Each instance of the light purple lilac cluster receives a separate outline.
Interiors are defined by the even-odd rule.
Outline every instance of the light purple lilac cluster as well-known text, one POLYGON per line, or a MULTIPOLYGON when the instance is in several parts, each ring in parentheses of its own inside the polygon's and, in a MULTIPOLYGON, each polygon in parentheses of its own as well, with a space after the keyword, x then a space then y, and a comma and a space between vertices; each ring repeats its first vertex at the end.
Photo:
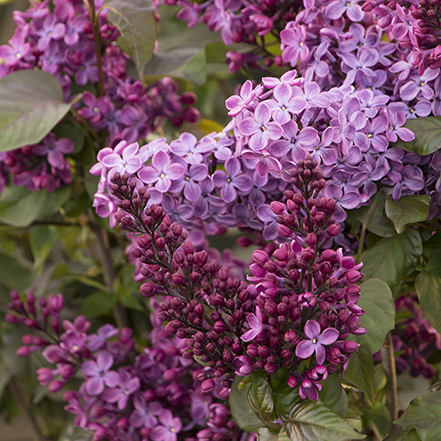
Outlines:
MULTIPOLYGON (((125 68, 130 58, 115 45, 120 32, 106 20, 106 10, 99 16, 99 45, 103 76, 103 92, 102 97, 85 90, 81 102, 74 106, 79 114, 102 139, 113 147, 121 138, 133 142, 144 137, 155 130, 166 117, 177 127, 185 121, 195 122, 199 112, 191 106, 196 100, 195 94, 189 92, 178 96, 178 85, 169 78, 163 78, 147 86, 131 77, 125 68)), ((14 18, 17 28, 9 44, 0 46, 0 78, 17 70, 38 68, 57 77, 67 102, 79 91, 97 87, 99 82, 98 62, 89 14, 83 2, 75 0, 55 0, 52 6, 48 1, 34 2, 26 12, 14 11, 14 18)), ((65 156, 73 152, 74 144, 66 138, 57 139, 55 134, 51 133, 41 143, 5 153, 0 155, 0 190, 10 175, 14 184, 36 190, 43 188, 52 191, 65 183, 70 184, 70 165, 65 156)), ((103 2, 96 2, 96 8, 100 7, 103 2)))
MULTIPOLYGON (((425 317, 415 293, 407 293, 395 302, 397 313, 397 319, 396 326, 392 333, 394 347, 394 351, 397 355, 395 359, 396 366, 399 372, 408 372, 413 378, 422 375, 428 379, 432 379, 437 374, 434 366, 439 360, 439 356, 441 349, 441 336, 425 317)), ((374 360, 380 360, 380 353, 374 354, 374 360)))
POLYGON ((139 185, 138 179, 115 172, 113 176, 111 191, 119 200, 115 218, 121 228, 137 235, 137 246, 130 249, 131 256, 139 262, 139 271, 147 280, 141 287, 141 293, 148 298, 157 295, 166 296, 159 305, 158 319, 167 322, 166 331, 186 341, 182 355, 187 358, 196 357, 211 368, 199 376, 204 391, 218 390, 221 398, 227 398, 235 375, 246 376, 258 368, 271 375, 283 368, 289 371, 288 386, 299 387, 300 397, 316 400, 323 380, 331 373, 345 370, 350 357, 359 346, 348 339, 349 334, 358 335, 367 332, 359 326, 359 318, 364 312, 357 304, 361 289, 355 284, 361 280, 360 264, 356 265, 352 257, 344 256, 342 250, 333 251, 330 247, 341 228, 334 216, 338 208, 335 200, 322 195, 327 185, 317 161, 307 155, 291 171, 291 185, 294 190, 284 190, 285 203, 274 201, 269 205, 275 219, 277 232, 286 240, 280 245, 272 243, 254 253, 248 283, 231 273, 227 266, 223 266, 204 249, 196 250, 184 229, 168 215, 163 207, 150 203, 150 195, 144 185, 139 185))
MULTIPOLYGON (((103 325, 94 332, 90 332, 91 323, 79 315, 73 322, 60 319, 64 304, 63 296, 50 295, 48 301, 41 297, 37 303, 33 294, 28 294, 25 303, 21 301, 17 291, 12 291, 9 308, 13 313, 6 316, 7 322, 23 324, 40 335, 24 335, 23 340, 24 345, 17 351, 20 356, 27 356, 34 351, 41 351, 45 359, 54 366, 37 369, 38 380, 52 392, 59 392, 74 377, 84 380, 78 390, 69 390, 62 395, 67 404, 65 410, 75 415, 74 425, 93 432, 93 440, 123 441, 129 439, 135 441, 251 441, 255 436, 244 433, 236 426, 227 407, 218 400, 215 394, 204 393, 197 378, 205 369, 192 360, 179 356, 184 342, 179 339, 170 337, 154 313, 150 317, 153 328, 149 336, 149 346, 139 355, 135 356, 132 331, 126 328, 119 330, 110 324, 103 325)), ((153 309, 158 306, 153 302, 153 309)))
MULTIPOLYGON (((398 139, 409 141, 413 139, 410 132, 402 127, 407 119, 441 114, 441 82, 438 62, 439 54, 439 8, 437 2, 423 0, 419 1, 304 0, 303 5, 295 4, 297 12, 291 15, 283 29, 275 27, 274 34, 278 36, 282 51, 282 60, 296 69, 304 82, 296 81, 293 73, 286 73, 283 80, 263 78, 264 91, 258 86, 244 85, 236 98, 227 100, 227 106, 235 121, 234 132, 239 145, 235 152, 245 147, 247 156, 257 165, 261 160, 274 176, 280 169, 281 158, 295 159, 307 151, 321 161, 326 177, 331 177, 335 184, 332 188, 334 197, 351 199, 350 203, 344 202, 346 208, 351 209, 366 202, 376 190, 376 182, 393 187, 393 196, 396 200, 402 195, 423 193, 432 195, 431 216, 439 216, 440 185, 439 174, 440 169, 438 153, 424 157, 389 146, 398 139), (293 142, 292 148, 279 146, 281 140, 293 142), (256 115, 257 105, 263 101, 270 109, 260 106, 256 115), (314 128, 320 137, 314 138, 314 128), (329 130, 324 139, 325 130, 330 126, 329 130)), ((205 2, 204 9, 220 11, 218 17, 227 17, 222 23, 223 34, 234 31, 242 17, 243 8, 265 8, 278 2, 259 2, 243 4, 239 0, 230 9, 225 2, 205 2)), ((206 11, 197 5, 178 2, 183 8, 179 15, 187 20, 191 15, 189 10, 206 11)), ((252 56, 266 58, 258 50, 252 56)), ((275 14, 276 21, 282 14, 275 14)), ((278 11, 286 11, 280 5, 278 11)))

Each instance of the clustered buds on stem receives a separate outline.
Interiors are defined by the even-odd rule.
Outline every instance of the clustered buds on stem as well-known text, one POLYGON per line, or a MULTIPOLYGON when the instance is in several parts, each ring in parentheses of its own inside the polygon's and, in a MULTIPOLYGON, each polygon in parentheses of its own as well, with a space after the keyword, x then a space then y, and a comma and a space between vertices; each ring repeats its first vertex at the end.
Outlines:
POLYGON ((341 230, 333 215, 337 208, 335 201, 321 195, 326 183, 316 160, 307 155, 292 171, 291 183, 294 190, 285 190, 285 202, 272 201, 271 208, 277 217, 279 234, 288 240, 277 247, 268 246, 253 253, 249 283, 230 276, 228 267, 220 267, 218 260, 210 259, 206 250, 196 251, 181 227, 170 221, 161 208, 153 205, 142 212, 137 208, 144 203, 135 203, 142 188, 135 191, 136 183, 135 178, 114 176, 112 191, 120 200, 116 217, 124 229, 141 233, 137 240, 138 246, 132 249, 131 255, 142 263, 141 274, 148 279, 140 289, 144 296, 161 295, 167 297, 159 304, 158 319, 168 322, 166 331, 186 340, 182 355, 187 358, 195 356, 212 369, 199 376, 204 392, 220 387, 220 397, 227 398, 234 375, 248 375, 255 369, 261 369, 272 375, 281 368, 287 369, 290 375, 288 384, 293 387, 300 385, 300 396, 316 399, 322 381, 330 373, 346 368, 349 358, 359 345, 346 339, 350 334, 361 334, 366 331, 358 325, 363 311, 356 304, 361 290, 356 284, 362 276, 352 257, 344 256, 342 250, 332 251, 333 239, 341 230), (304 361, 315 353, 317 358, 306 366, 304 361))

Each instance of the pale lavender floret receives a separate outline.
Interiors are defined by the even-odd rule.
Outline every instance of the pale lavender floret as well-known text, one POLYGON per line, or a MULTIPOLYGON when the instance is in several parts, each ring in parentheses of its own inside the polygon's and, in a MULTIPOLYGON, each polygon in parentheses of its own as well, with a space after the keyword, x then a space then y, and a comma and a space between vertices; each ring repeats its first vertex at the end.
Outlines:
POLYGON ((84 26, 88 21, 86 17, 80 15, 76 15, 73 19, 68 20, 66 24, 67 28, 64 37, 64 42, 69 46, 73 46, 79 42, 80 36, 84 31, 84 26))
POLYGON ((92 334, 87 337, 87 344, 86 342, 87 348, 91 351, 95 351, 101 349, 106 343, 108 339, 118 334, 120 332, 113 325, 109 324, 105 324, 97 330, 96 334, 92 334))
POLYGON ((324 41, 312 51, 313 55, 313 59, 309 61, 308 66, 304 74, 305 81, 308 82, 313 81, 315 75, 319 78, 326 78, 329 74, 330 71, 329 66, 322 58, 326 55, 330 58, 332 58, 329 53, 328 49, 330 45, 330 41, 324 41))
POLYGON ((241 337, 242 340, 246 342, 252 341, 255 338, 262 332, 263 328, 263 315, 261 310, 259 306, 256 306, 256 314, 252 313, 249 313, 246 318, 248 324, 250 329, 245 332, 241 337))
POLYGON ((96 355, 96 361, 91 360, 84 362, 81 366, 81 370, 86 379, 85 387, 86 391, 89 395, 99 395, 104 391, 105 387, 116 387, 119 382, 119 375, 114 371, 110 371, 110 369, 114 363, 113 357, 107 352, 101 352, 96 355))
POLYGON ((258 218, 266 224, 262 232, 262 234, 265 240, 272 241, 276 239, 279 235, 277 228, 278 224, 277 219, 276 221, 277 216, 272 210, 268 204, 263 204, 258 206, 256 211, 258 218))
POLYGON ((102 398, 106 401, 113 403, 117 403, 120 410, 124 409, 127 405, 130 395, 140 388, 140 380, 137 376, 133 376, 126 371, 121 370, 118 374, 118 379, 116 384, 104 390, 102 394, 102 398))
POLYGON ((273 91, 274 99, 266 101, 265 104, 269 107, 272 112, 272 116, 275 121, 282 125, 287 123, 292 118, 290 113, 297 114, 306 109, 306 100, 301 96, 292 96, 292 87, 285 83, 282 83, 275 87, 273 91))
POLYGON ((385 113, 390 125, 386 131, 386 137, 389 142, 396 142, 399 136, 404 142, 409 142, 415 139, 415 134, 409 129, 402 127, 406 122, 406 119, 403 113, 399 111, 396 113, 386 108, 385 113))
POLYGON ((14 66, 30 53, 31 49, 31 46, 29 42, 25 42, 29 32, 29 25, 26 25, 21 28, 17 28, 15 32, 13 37, 9 41, 9 45, 0 45, 0 57, 7 66, 14 66))
POLYGON ((258 96, 260 96, 263 90, 262 86, 258 86, 254 89, 251 81, 247 80, 242 86, 240 90, 239 95, 234 95, 230 97, 226 100, 226 106, 229 111, 228 115, 232 117, 239 115, 243 110, 247 108, 254 103, 258 96))
POLYGON ((373 66, 378 63, 379 58, 378 51, 374 49, 366 49, 361 53, 360 58, 350 53, 346 54, 342 54, 342 70, 346 73, 346 77, 343 83, 344 85, 353 84, 355 80, 358 82, 361 73, 369 77, 374 77, 374 71, 369 68, 373 66))
POLYGON ((150 434, 150 438, 154 441, 177 441, 178 437, 178 433, 182 430, 182 425, 181 421, 178 417, 174 417, 170 410, 164 408, 160 413, 158 417, 159 421, 162 425, 155 426, 152 430, 150 434))
POLYGON ((243 150, 241 156, 246 159, 254 161, 256 172, 262 177, 267 176, 270 171, 278 173, 282 170, 282 166, 280 162, 274 157, 265 149, 257 152, 250 150, 243 150))
POLYGON ((439 76, 440 68, 435 69, 427 68, 422 75, 415 74, 411 75, 408 82, 403 85, 400 89, 400 97, 406 101, 410 101, 417 97, 420 92, 425 99, 429 100, 433 97, 434 93, 433 89, 427 83, 435 79, 439 76))
POLYGON ((116 145, 113 153, 105 156, 102 160, 103 164, 110 169, 108 174, 109 180, 117 172, 123 175, 124 173, 133 174, 140 170, 142 166, 142 162, 138 155, 139 147, 138 143, 134 142, 129 144, 125 139, 116 145))
POLYGON ((293 96, 303 97, 307 102, 306 108, 314 107, 325 108, 331 105, 331 100, 326 92, 322 92, 319 85, 315 82, 306 82, 303 86, 303 91, 301 87, 295 86, 293 88, 293 96))
POLYGON ((305 325, 304 331, 309 340, 303 340, 297 345, 295 353, 297 357, 304 359, 309 358, 315 351, 316 355, 316 360, 317 364, 322 365, 326 357, 326 351, 323 345, 329 345, 333 343, 338 339, 339 331, 334 328, 328 328, 320 333, 321 329, 319 323, 314 320, 308 320, 305 325))
POLYGON ((182 200, 177 200, 168 194, 163 194, 162 205, 167 214, 172 222, 176 222, 185 228, 191 229, 195 227, 194 220, 194 209, 192 205, 182 204, 182 200))
POLYGON ((172 141, 170 144, 170 149, 174 154, 183 158, 186 162, 190 164, 195 164, 203 162, 203 154, 211 152, 212 148, 211 144, 206 143, 202 143, 198 142, 196 137, 189 133, 183 133, 179 138, 179 140, 172 141))
POLYGON ((322 139, 319 145, 310 144, 309 151, 311 155, 312 159, 314 159, 326 166, 334 166, 337 161, 337 157, 338 157, 336 148, 330 147, 333 143, 334 133, 334 129, 331 127, 327 127, 322 134, 322 139))
POLYGON ((121 122, 127 126, 122 132, 121 137, 129 143, 135 142, 136 140, 141 138, 145 138, 148 132, 147 117, 143 110, 133 105, 124 107, 121 111, 121 122))
POLYGON ((254 370, 253 363, 250 357, 249 357, 245 355, 241 355, 241 356, 236 357, 233 362, 234 366, 236 367, 235 374, 239 376, 246 376, 250 374, 254 370))
POLYGON ((168 152, 169 150, 169 146, 167 143, 165 138, 158 138, 141 147, 140 147, 138 155, 142 162, 145 163, 159 151, 168 152))
POLYGON ((385 136, 385 132, 388 126, 388 120, 383 114, 373 119, 369 120, 366 126, 366 130, 369 141, 371 147, 378 152, 384 152, 387 148, 389 143, 385 136))
POLYGON ((42 29, 34 33, 40 37, 37 45, 39 50, 43 52, 46 50, 52 40, 59 40, 65 36, 66 26, 62 23, 57 22, 57 17, 54 15, 49 15, 44 19, 42 29))
POLYGON ((284 73, 280 78, 274 77, 263 77, 262 80, 263 85, 268 89, 273 89, 280 84, 284 83, 290 86, 297 86, 303 84, 304 78, 297 76, 297 71, 294 69, 284 73))
POLYGON ((249 142, 249 147, 253 150, 258 151, 263 149, 267 146, 269 141, 279 139, 283 131, 282 127, 276 122, 270 122, 271 116, 271 112, 268 106, 262 102, 256 108, 253 117, 244 118, 239 124, 239 129, 242 134, 250 137, 249 142))
POLYGON ((362 8, 358 3, 362 0, 334 0, 326 6, 325 13, 326 17, 334 20, 338 19, 345 13, 350 20, 354 22, 358 22, 362 20, 364 15, 362 8))
POLYGON ((208 175, 208 167, 204 164, 192 164, 189 168, 188 172, 185 173, 182 178, 173 182, 169 190, 172 193, 178 193, 183 190, 184 196, 188 201, 194 202, 198 200, 201 195, 201 190, 197 182, 202 181, 206 179, 208 175))
POLYGON ((241 166, 239 160, 235 158, 231 158, 226 161, 225 166, 226 173, 222 170, 217 170, 212 176, 214 185, 222 190, 220 192, 222 199, 226 202, 233 202, 237 196, 237 191, 244 192, 249 192, 253 185, 252 179, 241 171, 241 166))
POLYGON ((363 26, 357 23, 354 23, 349 27, 349 31, 342 37, 350 37, 347 39, 339 42, 339 50, 343 53, 348 53, 352 52, 356 50, 359 54, 363 48, 378 47, 380 40, 380 36, 378 27, 374 26, 370 27, 367 29, 363 26))
POLYGON ((180 163, 172 163, 168 154, 163 151, 159 151, 152 157, 152 165, 143 167, 138 174, 139 177, 144 183, 151 184, 155 183, 155 189, 163 194, 168 191, 173 181, 180 179, 185 173, 185 169, 180 163))
POLYGON ((288 23, 284 30, 280 32, 282 54, 283 60, 290 63, 294 67, 299 60, 303 62, 308 60, 310 56, 310 52, 306 42, 306 31, 305 27, 295 22, 288 22, 288 23))
POLYGON ((161 405, 155 402, 147 404, 143 396, 141 395, 136 395, 133 400, 133 404, 136 409, 130 414, 129 421, 130 425, 137 428, 144 427, 152 429, 154 427, 158 424, 158 419, 156 418, 160 413, 162 409, 161 405))
POLYGON ((377 115, 378 111, 386 105, 390 98, 386 95, 382 94, 375 95, 373 91, 368 89, 362 89, 356 95, 360 103, 360 109, 366 117, 371 118, 375 117, 377 115))

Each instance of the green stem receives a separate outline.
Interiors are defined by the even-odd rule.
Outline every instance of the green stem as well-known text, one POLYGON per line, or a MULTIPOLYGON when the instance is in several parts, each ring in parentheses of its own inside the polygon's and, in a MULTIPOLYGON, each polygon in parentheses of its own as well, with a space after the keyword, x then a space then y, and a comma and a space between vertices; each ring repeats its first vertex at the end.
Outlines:
POLYGON ((367 223, 366 221, 365 223, 363 223, 360 235, 358 248, 356 258, 356 264, 360 263, 361 258, 361 254, 363 247, 364 240, 366 235, 367 223))
POLYGON ((397 384, 397 379, 392 334, 389 332, 380 350, 383 368, 385 372, 387 380, 386 387, 386 404, 390 414, 392 422, 398 418, 398 407, 397 384))

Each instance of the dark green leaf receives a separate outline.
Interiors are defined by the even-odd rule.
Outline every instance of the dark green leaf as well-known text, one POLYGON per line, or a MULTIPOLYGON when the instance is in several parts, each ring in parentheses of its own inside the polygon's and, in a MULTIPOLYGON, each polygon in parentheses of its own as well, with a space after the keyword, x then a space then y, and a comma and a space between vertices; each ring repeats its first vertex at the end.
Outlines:
POLYGON ((431 254, 431 255, 429 259, 425 268, 426 271, 431 273, 436 276, 441 277, 441 248, 436 250, 431 254))
POLYGON ((0 79, 0 151, 7 151, 40 142, 65 115, 72 105, 64 102, 61 86, 55 77, 46 72, 34 70, 20 70, 7 75, 0 79))
POLYGON ((441 148, 441 118, 436 116, 428 116, 430 117, 419 118, 407 120, 405 126, 415 133, 415 140, 410 142, 405 142, 399 139, 394 145, 404 150, 417 153, 423 156, 433 153, 441 148))
POLYGON ((6 254, 0 253, 0 281, 10 289, 17 289, 18 291, 22 291, 29 286, 32 282, 32 275, 29 269, 24 267, 15 259, 6 254))
POLYGON ((362 439, 366 437, 353 430, 346 420, 320 402, 305 401, 295 406, 291 413, 290 418, 285 425, 287 433, 291 441, 338 441, 362 439))
POLYGON ((257 441, 290 441, 290 439, 286 433, 286 431, 284 427, 281 428, 279 433, 273 434, 268 428, 264 427, 257 432, 257 441))
POLYGON ((22 187, 6 186, 0 198, 0 222, 19 227, 24 227, 30 225, 33 221, 55 213, 60 207, 70 196, 70 187, 64 186, 52 193, 45 190, 41 190, 36 192, 31 192, 22 187))
POLYGON ((412 400, 402 416, 397 420, 394 423, 405 429, 415 427, 419 436, 422 441, 439 441, 440 435, 441 396, 441 392, 432 392, 416 398, 412 400))
POLYGON ((374 372, 372 356, 369 351, 362 346, 360 346, 350 359, 348 366, 344 373, 344 379, 348 381, 355 386, 359 387, 367 396, 369 400, 373 401, 373 383, 374 379, 373 372, 374 372))
POLYGON ((274 399, 276 412, 279 418, 280 418, 284 421, 288 420, 291 409, 297 404, 303 401, 300 397, 298 392, 298 388, 292 388, 288 386, 284 387, 274 392, 274 399))
POLYGON ((255 434, 264 424, 258 418, 250 406, 248 400, 248 392, 251 386, 251 383, 246 383, 239 391, 238 385, 245 379, 242 377, 236 376, 233 382, 230 395, 229 402, 232 415, 236 423, 241 429, 255 434))
POLYGON ((380 403, 377 403, 370 409, 372 421, 376 426, 383 438, 388 432, 390 427, 391 421, 390 413, 385 405, 380 403))
POLYGON ((361 307, 366 313, 360 317, 360 326, 364 328, 368 331, 366 334, 357 336, 357 341, 372 354, 379 350, 387 333, 395 327, 395 305, 391 291, 389 287, 384 281, 377 279, 370 279, 360 285, 361 293, 357 305, 361 307))
POLYGON ((415 196, 405 196, 397 201, 390 199, 386 200, 385 208, 387 217, 392 221, 398 234, 402 233, 407 225, 425 221, 429 214, 429 206, 431 198, 430 195, 419 195, 415 196))
POLYGON ((417 277, 415 281, 415 288, 417 292, 420 305, 431 324, 438 332, 441 332, 441 278, 433 274, 423 270, 417 277))
POLYGON ((358 209, 349 211, 348 217, 357 221, 366 226, 367 230, 381 237, 391 237, 396 234, 393 223, 386 217, 385 210, 385 202, 388 197, 382 191, 377 191, 370 201, 369 205, 358 209))
POLYGON ((87 297, 83 302, 82 306, 81 311, 87 318, 91 318, 106 314, 110 312, 112 308, 115 303, 115 297, 107 292, 97 292, 87 297))
POLYGON ((422 245, 421 238, 417 230, 410 228, 406 228, 404 232, 398 235, 388 238, 383 238, 361 254, 361 261, 363 265, 362 271, 365 279, 374 278, 378 278, 384 281, 391 286, 396 284, 412 272, 415 268, 422 253, 422 245))
POLYGON ((131 57, 136 67, 140 81, 142 80, 144 68, 147 63, 152 57, 157 34, 157 27, 155 17, 153 2, 150 0, 106 0, 103 6, 110 9, 107 15, 108 20, 119 29, 121 36, 118 40, 119 47, 131 57))
POLYGON ((341 377, 340 373, 336 372, 328 377, 325 381, 322 382, 322 389, 319 393, 320 400, 339 415, 344 418, 346 418, 347 411, 348 407, 348 402, 347 395, 343 388, 341 384, 341 377))
POLYGON ((374 392, 378 393, 379 392, 383 390, 387 382, 387 378, 383 367, 382 364, 377 364, 374 369, 374 392))
POLYGON ((148 77, 160 77, 166 75, 185 79, 199 85, 204 84, 206 80, 206 63, 205 50, 197 46, 181 46, 183 47, 173 48, 163 52, 155 53, 145 67, 144 71, 144 75, 148 77))
POLYGON ((273 421, 271 417, 273 412, 274 406, 273 392, 271 387, 263 372, 255 369, 252 374, 252 381, 251 386, 248 392, 248 399, 250 406, 258 417, 265 422, 273 421))

